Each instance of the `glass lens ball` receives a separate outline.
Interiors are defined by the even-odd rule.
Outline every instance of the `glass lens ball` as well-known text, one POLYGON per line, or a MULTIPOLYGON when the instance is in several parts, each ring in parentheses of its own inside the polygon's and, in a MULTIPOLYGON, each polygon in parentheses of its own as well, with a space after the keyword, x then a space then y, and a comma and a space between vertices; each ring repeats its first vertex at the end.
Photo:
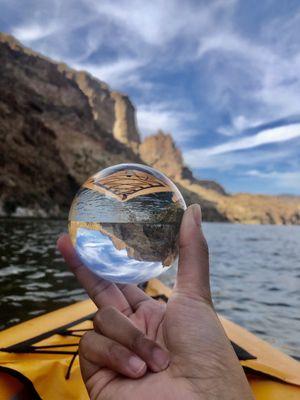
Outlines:
POLYGON ((83 184, 73 200, 69 215, 69 231, 72 242, 83 264, 96 274, 106 280, 118 283, 139 283, 144 282, 157 276, 168 269, 177 262, 178 252, 178 234, 183 213, 186 207, 183 197, 173 182, 160 172, 150 167, 138 164, 120 164, 105 169, 92 176, 83 184))

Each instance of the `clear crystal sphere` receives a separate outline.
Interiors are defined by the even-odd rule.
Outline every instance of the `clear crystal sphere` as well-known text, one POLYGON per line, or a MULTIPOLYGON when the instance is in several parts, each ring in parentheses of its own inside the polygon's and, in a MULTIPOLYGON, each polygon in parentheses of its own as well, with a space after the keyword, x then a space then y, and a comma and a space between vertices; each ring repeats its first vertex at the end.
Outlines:
POLYGON ((118 283, 141 283, 157 276, 168 269, 177 262, 178 252, 178 234, 183 213, 186 207, 183 197, 173 182, 160 172, 150 167, 138 164, 120 164, 100 171, 91 177, 83 184, 73 200, 69 215, 69 231, 72 242, 83 264, 99 276, 107 280, 118 283))

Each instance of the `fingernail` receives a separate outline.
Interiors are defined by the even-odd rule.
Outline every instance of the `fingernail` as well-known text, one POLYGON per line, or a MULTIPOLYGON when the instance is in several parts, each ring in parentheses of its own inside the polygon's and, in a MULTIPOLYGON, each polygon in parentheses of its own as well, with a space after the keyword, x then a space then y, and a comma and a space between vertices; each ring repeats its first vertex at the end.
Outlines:
POLYGON ((194 219, 196 225, 200 226, 201 222, 202 215, 201 214, 201 208, 199 204, 193 204, 191 207, 194 219))
POLYGON ((160 348, 156 347, 153 351, 152 355, 154 363, 158 366, 160 370, 162 370, 166 369, 169 364, 170 360, 168 354, 160 348))
POLYGON ((141 372, 145 367, 146 365, 144 361, 138 357, 136 356, 131 356, 129 359, 129 364, 130 368, 133 372, 137 374, 141 372))

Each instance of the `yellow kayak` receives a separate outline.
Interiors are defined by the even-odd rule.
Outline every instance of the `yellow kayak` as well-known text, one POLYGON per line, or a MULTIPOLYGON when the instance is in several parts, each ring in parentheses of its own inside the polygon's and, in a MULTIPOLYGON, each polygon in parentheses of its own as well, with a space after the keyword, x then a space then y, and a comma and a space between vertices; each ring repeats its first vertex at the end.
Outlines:
MULTIPOLYGON (((0 400, 31 399, 56 400, 63 399, 73 400, 89 399, 81 378, 77 351, 80 338, 87 330, 92 329, 92 319, 97 307, 89 300, 85 300, 49 313, 17 325, 0 332, 0 400)), ((221 321, 246 373, 256 399, 261 400, 300 400, 300 363, 294 359, 284 354, 246 330, 220 316, 221 321)), ((170 294, 170 289, 157 280, 153 280, 148 283, 146 290, 148 294, 158 299, 167 300, 170 294)))

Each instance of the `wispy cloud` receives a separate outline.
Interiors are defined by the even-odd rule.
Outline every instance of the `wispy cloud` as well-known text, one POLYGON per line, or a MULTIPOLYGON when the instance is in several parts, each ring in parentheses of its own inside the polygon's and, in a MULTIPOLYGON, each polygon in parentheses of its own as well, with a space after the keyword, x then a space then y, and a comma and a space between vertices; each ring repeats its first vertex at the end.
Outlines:
MULTIPOLYGON (((115 89, 128 93, 136 106, 139 128, 144 136, 161 129, 172 133, 184 151, 188 164, 195 168, 211 169, 220 173, 221 169, 230 170, 232 180, 239 172, 244 173, 265 163, 272 162, 274 171, 289 159, 298 160, 295 146, 283 145, 299 137, 299 119, 293 117, 299 115, 300 81, 299 73, 300 67, 300 5, 295 4, 288 7, 275 0, 270 0, 264 5, 258 4, 254 12, 246 1, 238 0, 187 1, 173 0, 144 2, 136 0, 56 0, 49 2, 34 0, 19 2, 16 16, 17 0, 6 1, 0 0, 1 10, 10 32, 25 44, 55 59, 62 60, 74 68, 86 70, 115 89)), ((223 178, 230 180, 228 174, 223 178)))
POLYGON ((205 150, 207 154, 213 155, 222 154, 235 151, 248 149, 272 143, 281 142, 289 140, 296 138, 300 136, 300 124, 291 124, 293 125, 279 127, 265 130, 258 133, 254 135, 237 140, 228 142, 205 150))
POLYGON ((250 127, 255 127, 262 124, 263 121, 255 117, 256 116, 251 117, 247 117, 244 115, 238 115, 234 117, 233 117, 229 125, 224 125, 218 128, 217 131, 223 135, 228 136, 234 136, 241 133, 250 127))
POLYGON ((72 65, 75 69, 87 71, 97 78, 103 81, 109 82, 112 87, 121 89, 124 85, 129 86, 134 84, 137 85, 141 84, 138 77, 137 71, 139 67, 143 66, 143 61, 138 59, 133 59, 123 58, 109 63, 100 65, 83 63, 82 64, 76 63, 72 65))
POLYGON ((237 152, 214 155, 206 155, 205 153, 191 156, 189 151, 184 151, 184 157, 189 167, 199 171, 210 170, 221 172, 225 172, 230 175, 231 174, 238 175, 242 174, 250 168, 263 167, 268 164, 273 165, 279 164, 288 158, 294 156, 295 158, 297 150, 293 152, 289 149, 273 149, 271 150, 265 150, 260 152, 254 151, 250 151, 245 154, 244 152, 237 152))
POLYGON ((156 0, 149 2, 134 0, 117 0, 113 2, 106 0, 99 2, 96 0, 90 0, 89 4, 93 7, 95 11, 121 26, 126 35, 133 38, 133 42, 139 40, 150 46, 161 47, 178 37, 191 37, 212 28, 212 20, 218 17, 221 18, 220 11, 225 12, 231 10, 236 1, 234 0, 228 0, 225 2, 221 0, 215 0, 209 3, 204 4, 200 2, 173 0, 167 0, 163 2, 156 0))
MULTIPOLYGON (((300 124, 298 123, 274 128, 261 131, 254 135, 235 140, 232 140, 222 144, 206 148, 188 150, 184 154, 188 164, 195 168, 202 168, 214 165, 218 163, 222 166, 221 158, 218 159, 218 156, 230 153, 256 148, 268 144, 272 144, 280 142, 285 142, 300 137, 300 124)), ((243 155, 242 157, 247 160, 248 158, 243 155)), ((264 153, 263 157, 265 157, 264 153)))
POLYGON ((54 11, 55 17, 50 13, 49 20, 39 24, 33 19, 20 26, 16 27, 13 32, 19 39, 54 58, 62 59, 76 69, 87 71, 99 79, 108 83, 112 88, 127 91, 131 88, 141 91, 140 101, 137 105, 137 117, 139 128, 143 135, 148 135, 161 129, 172 133, 178 142, 183 142, 185 138, 196 134, 186 124, 195 118, 195 114, 185 109, 184 105, 169 101, 157 100, 157 96, 161 96, 160 91, 147 75, 158 68, 160 64, 166 63, 170 56, 167 45, 181 35, 190 36, 210 25, 210 20, 217 11, 225 8, 223 2, 218 1, 206 8, 188 1, 183 7, 180 1, 168 1, 163 4, 159 1, 150 2, 126 1, 118 1, 114 2, 106 1, 99 2, 91 0, 87 3, 89 12, 80 19, 69 21, 70 16, 59 15, 59 9, 54 11), (78 40, 77 53, 69 54, 63 47, 53 46, 53 41, 49 40, 46 36, 59 37, 59 43, 64 42, 65 48, 70 40, 69 32, 76 33, 77 28, 86 27, 88 31, 78 40), (101 52, 101 48, 106 48, 108 43, 114 55, 105 60, 101 52), (147 93, 156 98, 148 102, 147 93), (181 10, 181 18, 177 18, 179 6, 181 10))
POLYGON ((127 36, 132 36, 134 42, 138 41, 142 41, 150 45, 160 45, 170 40, 182 25, 182 20, 176 19, 174 23, 170 24, 170 16, 174 11, 174 2, 166 1, 163 7, 161 2, 156 0, 149 2, 140 2, 135 0, 123 1, 104 1, 100 2, 91 0, 90 4, 99 15, 103 15, 123 28, 123 30, 127 36))
POLYGON ((25 42, 31 42, 43 39, 52 34, 56 32, 57 32, 58 27, 56 24, 52 24, 47 26, 43 26, 42 24, 32 23, 34 24, 24 25, 26 26, 17 27, 12 31, 12 35, 18 38, 20 41, 25 42))
POLYGON ((184 107, 181 103, 163 102, 156 102, 154 103, 140 105, 137 110, 137 119, 140 130, 143 136, 155 133, 160 129, 166 132, 172 133, 177 143, 184 143, 186 139, 196 134, 195 130, 187 129, 187 123, 192 121, 195 117, 193 113, 186 112, 184 107))
MULTIPOLYGON (((282 48, 275 47, 273 41, 267 40, 255 41, 245 38, 230 25, 221 27, 221 31, 206 36, 200 39, 197 55, 201 61, 209 60, 211 68, 215 74, 220 73, 210 95, 222 107, 230 106, 231 118, 231 124, 219 127, 218 132, 226 134, 242 133, 243 129, 257 123, 299 112, 298 100, 300 93, 300 79, 297 72, 300 67, 300 48, 295 48, 296 52, 291 53, 287 59, 282 48), (232 94, 229 98, 223 94, 227 91, 232 94), (248 125, 243 123, 247 121, 248 125)), ((276 29, 281 31, 279 20, 276 29)), ((284 32, 288 36, 291 32, 284 32)), ((287 30, 292 28, 288 25, 287 30)))
POLYGON ((260 179, 267 182, 272 182, 272 185, 276 186, 282 190, 285 189, 292 193, 297 193, 299 189, 300 175, 300 171, 275 171, 265 172, 255 169, 246 172, 246 175, 260 179))

